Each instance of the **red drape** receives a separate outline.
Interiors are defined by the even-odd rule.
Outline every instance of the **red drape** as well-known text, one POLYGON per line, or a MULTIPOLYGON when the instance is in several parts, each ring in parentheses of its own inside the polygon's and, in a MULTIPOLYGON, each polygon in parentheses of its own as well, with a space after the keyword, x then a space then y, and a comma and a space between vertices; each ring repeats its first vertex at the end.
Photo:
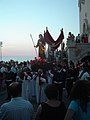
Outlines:
POLYGON ((62 42, 64 38, 63 30, 61 30, 61 32, 57 40, 55 41, 50 34, 48 30, 47 29, 45 33, 44 31, 44 37, 45 41, 49 46, 50 44, 50 47, 54 49, 54 50, 58 48, 62 42))

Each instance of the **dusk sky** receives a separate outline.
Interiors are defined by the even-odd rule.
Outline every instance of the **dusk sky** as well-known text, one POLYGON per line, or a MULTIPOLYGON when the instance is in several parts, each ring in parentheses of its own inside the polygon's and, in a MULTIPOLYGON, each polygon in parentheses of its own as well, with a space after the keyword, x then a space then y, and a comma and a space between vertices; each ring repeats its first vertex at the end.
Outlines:
POLYGON ((35 43, 36 45, 38 38, 39 33, 40 34, 43 34, 47 26, 48 28, 48 29, 53 38, 56 40, 60 33, 61 28, 63 28, 65 38, 64 39, 65 43, 69 32, 71 31, 75 36, 79 33, 79 15, 78 0, 0 0, 0 41, 4 42, 3 43, 2 52, 4 57, 5 56, 35 56, 35 49, 34 49, 32 41, 30 37, 30 35, 31 33, 35 43))

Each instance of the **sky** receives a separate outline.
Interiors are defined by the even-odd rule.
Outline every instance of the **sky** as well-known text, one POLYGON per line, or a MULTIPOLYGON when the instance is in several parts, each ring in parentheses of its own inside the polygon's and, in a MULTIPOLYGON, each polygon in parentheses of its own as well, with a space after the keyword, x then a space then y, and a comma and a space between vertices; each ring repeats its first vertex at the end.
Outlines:
POLYGON ((78 0, 0 0, 0 40, 3 44, 2 45, 2 52, 3 56, 35 56, 35 49, 33 45, 32 39, 30 38, 30 34, 32 35, 34 42, 35 46, 36 44, 38 39, 38 35, 41 34, 43 34, 47 26, 50 33, 54 40, 56 40, 58 37, 60 33, 61 28, 63 28, 64 34, 64 41, 66 44, 66 40, 69 32, 71 32, 76 36, 79 32, 79 15, 78 0))

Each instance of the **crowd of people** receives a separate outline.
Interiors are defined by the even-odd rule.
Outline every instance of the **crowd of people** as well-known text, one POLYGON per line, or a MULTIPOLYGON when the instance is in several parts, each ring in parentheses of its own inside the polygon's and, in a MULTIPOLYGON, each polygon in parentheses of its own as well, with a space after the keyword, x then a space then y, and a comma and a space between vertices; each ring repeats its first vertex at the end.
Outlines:
MULTIPOLYGON (((72 60, 68 63, 66 54, 64 48, 64 43, 63 43, 61 51, 57 49, 57 50, 50 54, 51 55, 50 59, 46 60, 45 49, 45 42, 43 37, 40 33, 39 38, 39 39, 36 46, 33 46, 39 49, 38 52, 38 57, 33 60, 20 62, 20 63, 17 61, 11 60, 7 62, 1 61, 0 64, 0 92, 4 90, 8 91, 7 92, 7 98, 8 102, 5 103, 0 106, 0 116, 1 120, 28 120, 26 119, 32 120, 33 118, 34 112, 34 108, 32 102, 31 102, 34 96, 35 100, 35 101, 38 106, 37 110, 35 114, 35 120, 66 120, 72 120, 70 119, 79 120, 89 120, 90 118, 90 91, 89 93, 90 85, 89 81, 90 79, 90 63, 88 60, 84 62, 79 62, 75 65, 72 60), (67 93, 65 97, 68 101, 68 102, 67 106, 63 98, 64 92, 65 89, 67 93)), ((74 36, 70 31, 69 33, 68 40, 74 40, 78 43, 88 43, 88 40, 87 35, 82 36, 82 39, 79 33, 76 39, 76 41, 74 36)))
POLYGON ((76 42, 77 43, 88 43, 89 42, 88 39, 88 34, 83 33, 82 35, 78 34, 75 38, 74 33, 73 35, 70 31, 68 34, 68 36, 67 40, 72 40, 76 42))
POLYGON ((0 117, 4 120, 24 120, 29 119, 31 120, 33 115, 34 110, 33 106, 31 102, 30 102, 34 96, 35 97, 36 103, 38 106, 35 119, 38 120, 42 120, 47 119, 47 120, 51 119, 53 120, 57 119, 66 120, 71 120, 71 118, 79 118, 76 120, 85 120, 85 119, 89 120, 90 116, 89 110, 90 108, 90 101, 89 96, 90 82, 89 84, 90 76, 90 63, 87 61, 82 63, 78 62, 75 66, 72 60, 71 62, 70 60, 69 65, 65 60, 62 64, 62 62, 47 62, 46 60, 38 59, 40 60, 35 59, 35 60, 25 62, 18 63, 18 61, 14 61, 12 60, 8 62, 1 61, 0 64, 0 89, 6 88, 7 90, 8 98, 9 102, 2 105, 0 109, 0 117), (66 89, 67 93, 66 97, 70 103, 68 108, 65 104, 63 100, 63 89, 66 89), (69 100, 70 97, 70 102, 69 100))

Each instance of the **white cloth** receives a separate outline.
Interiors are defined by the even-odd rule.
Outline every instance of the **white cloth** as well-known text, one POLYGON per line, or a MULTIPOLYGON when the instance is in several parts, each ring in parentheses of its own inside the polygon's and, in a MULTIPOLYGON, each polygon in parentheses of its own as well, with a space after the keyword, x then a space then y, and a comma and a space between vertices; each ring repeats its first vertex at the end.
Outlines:
POLYGON ((48 73, 47 78, 48 76, 48 84, 52 84, 53 80, 54 73, 53 75, 49 69, 48 73))
MULTIPOLYGON (((80 79, 81 80, 88 80, 89 77, 90 79, 90 76, 88 72, 84 72, 80 79)), ((82 74, 83 70, 81 72, 80 70, 79 76, 82 74)))
POLYGON ((17 73, 17 72, 16 68, 12 66, 11 68, 11 72, 16 73, 17 73))
POLYGON ((36 75, 33 75, 33 79, 31 80, 32 84, 32 96, 36 96, 36 75))
POLYGON ((40 80, 43 82, 40 86, 39 83, 39 77, 37 75, 36 82, 36 100, 37 104, 42 103, 40 102, 45 102, 46 101, 46 97, 44 91, 44 90, 46 86, 46 79, 45 79, 41 77, 40 76, 40 80))
POLYGON ((21 80, 23 81, 22 86, 22 96, 25 100, 26 98, 26 82, 28 81, 25 80, 21 80))
POLYGON ((0 71, 2 72, 0 73, 6 72, 6 68, 5 67, 1 67, 0 71))
POLYGON ((28 75, 27 80, 23 80, 22 87, 22 97, 26 100, 30 100, 32 97, 32 86, 31 77, 29 76, 28 75))

